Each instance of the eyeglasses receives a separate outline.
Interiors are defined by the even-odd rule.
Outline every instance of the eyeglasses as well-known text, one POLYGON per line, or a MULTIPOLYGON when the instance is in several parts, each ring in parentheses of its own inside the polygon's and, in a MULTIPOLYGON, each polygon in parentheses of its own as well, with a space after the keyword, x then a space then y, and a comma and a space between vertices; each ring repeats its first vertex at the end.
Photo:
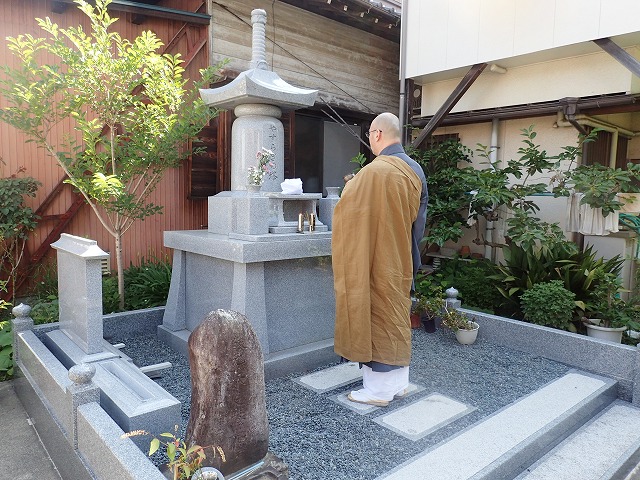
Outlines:
POLYGON ((371 133, 374 132, 378 132, 382 133, 382 130, 376 129, 368 131, 365 134, 366 137, 369 138, 370 138, 371 133))

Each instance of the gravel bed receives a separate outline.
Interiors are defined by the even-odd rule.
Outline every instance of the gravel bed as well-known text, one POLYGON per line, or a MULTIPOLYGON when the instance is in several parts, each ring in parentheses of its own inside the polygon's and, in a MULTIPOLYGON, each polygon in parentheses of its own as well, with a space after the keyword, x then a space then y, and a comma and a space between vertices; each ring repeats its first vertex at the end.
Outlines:
MULTIPOLYGON (((332 401, 329 397, 360 387, 356 384, 319 394, 305 388, 292 380, 302 373, 267 381, 266 396, 270 430, 270 450, 289 464, 291 480, 371 480, 465 428, 569 371, 571 367, 542 358, 485 342, 481 337, 471 346, 458 345, 452 332, 439 330, 435 334, 414 329, 410 381, 425 388, 422 392, 394 402, 388 407, 362 416, 332 401), (435 392, 468 404, 476 410, 416 441, 407 439, 375 423, 372 419, 435 392)), ((182 402, 182 435, 188 421, 190 401, 190 379, 188 359, 172 350, 152 335, 114 339, 127 345, 124 350, 139 366, 168 361, 175 366, 155 381, 182 402)), ((155 455, 154 462, 161 464, 162 458, 155 455)))

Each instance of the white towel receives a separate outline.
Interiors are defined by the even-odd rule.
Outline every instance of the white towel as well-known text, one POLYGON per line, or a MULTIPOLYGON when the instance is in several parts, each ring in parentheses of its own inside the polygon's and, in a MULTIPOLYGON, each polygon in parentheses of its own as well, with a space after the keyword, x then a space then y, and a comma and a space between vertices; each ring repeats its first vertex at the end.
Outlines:
POLYGON ((285 179, 281 184, 282 194, 303 194, 302 182, 300 178, 294 178, 292 179, 285 179))

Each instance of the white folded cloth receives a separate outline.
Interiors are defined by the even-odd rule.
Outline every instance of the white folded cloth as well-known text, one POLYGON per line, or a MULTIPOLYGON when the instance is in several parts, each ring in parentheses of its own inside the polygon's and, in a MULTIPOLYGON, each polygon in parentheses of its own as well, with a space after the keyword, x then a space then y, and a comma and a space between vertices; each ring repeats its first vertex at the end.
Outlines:
POLYGON ((294 178, 292 179, 285 179, 281 184, 282 194, 303 194, 302 182, 300 178, 294 178))

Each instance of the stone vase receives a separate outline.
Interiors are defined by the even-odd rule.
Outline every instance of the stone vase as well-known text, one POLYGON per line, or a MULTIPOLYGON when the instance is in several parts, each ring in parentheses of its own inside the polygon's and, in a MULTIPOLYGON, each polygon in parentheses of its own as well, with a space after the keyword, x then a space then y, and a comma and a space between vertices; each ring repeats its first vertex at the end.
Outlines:
POLYGON ((339 194, 342 187, 325 187, 327 193, 327 197, 325 198, 333 198, 331 199, 339 198, 339 194))
POLYGON ((259 194, 261 190, 262 186, 260 183, 259 185, 253 184, 248 184, 246 187, 249 195, 259 195, 259 194))

